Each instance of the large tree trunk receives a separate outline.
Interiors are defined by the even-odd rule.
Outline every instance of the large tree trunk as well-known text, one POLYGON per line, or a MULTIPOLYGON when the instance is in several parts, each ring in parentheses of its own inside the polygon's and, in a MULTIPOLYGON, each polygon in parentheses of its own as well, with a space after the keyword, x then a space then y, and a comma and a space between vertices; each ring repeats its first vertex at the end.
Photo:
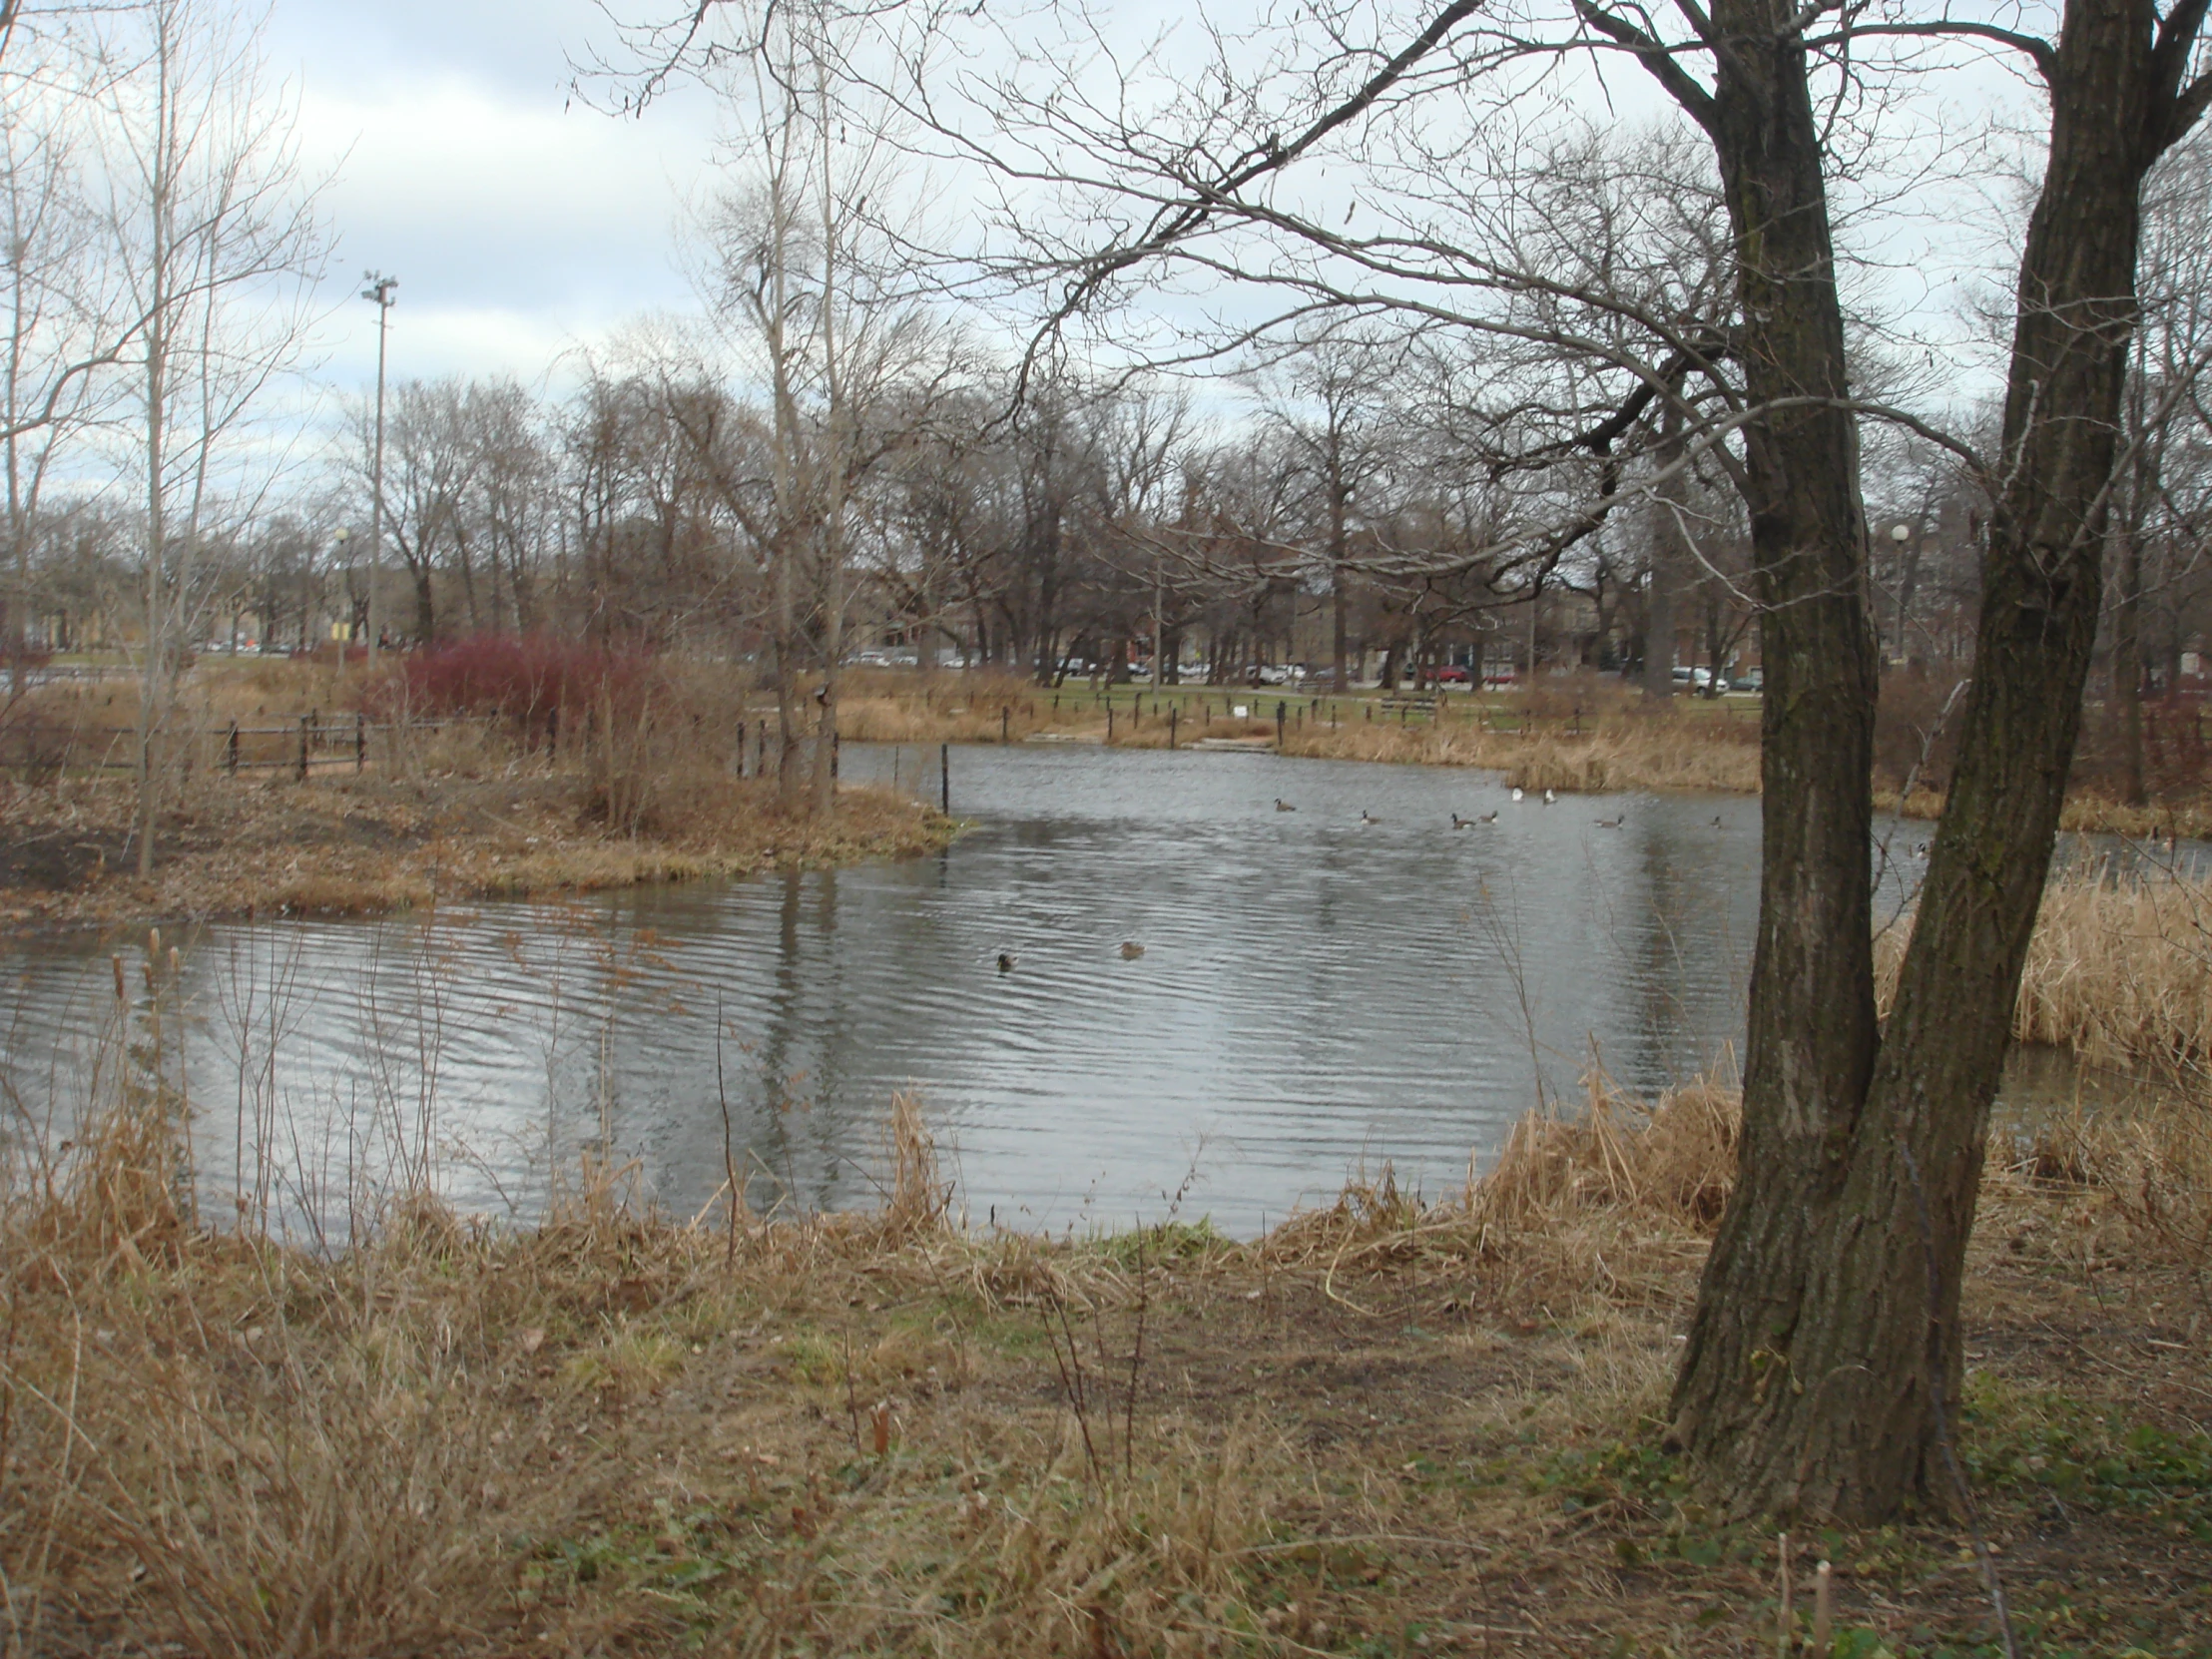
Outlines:
POLYGON ((1853 1135, 1843 1203, 1821 1218, 1817 1263, 1789 1349, 1790 1377, 1820 1399, 1851 1455, 1852 1477, 1809 1489, 1817 1506, 1848 1516, 1887 1516, 1912 1495, 1946 1504, 1958 1498, 1943 1442, 1962 1362, 1958 1317, 1963 1258, 1975 1208, 1989 1110, 2011 1028, 2022 964, 2042 894, 2096 630, 2107 488, 2113 472, 2133 297, 2140 181, 2159 149, 2151 47, 2157 23, 2149 0, 2068 0, 2054 68, 2050 160, 2023 256, 2002 435, 2004 475, 1985 547, 1977 651, 1945 813, 1936 835, 1918 917, 1866 1109, 1853 1135))
POLYGON ((1753 552, 1764 616, 1762 894, 1750 993, 1739 1179, 1708 1263, 1672 1401, 1677 1435, 1708 1463, 1741 1511, 1787 1508, 1801 1490, 1824 1509, 1870 1479, 1867 1449, 1831 1409, 1832 1393, 1793 1362, 1808 1286, 1817 1278, 1876 1050, 1871 934, 1871 762, 1877 662, 1865 596, 1865 542, 1854 418, 1837 404, 1849 393, 1818 130, 1790 8, 1773 0, 1721 0, 1711 16, 1716 33, 1733 44, 1705 121, 1720 162, 1736 244, 1746 391, 1754 407, 1805 398, 1744 428, 1753 552))
MULTIPOLYGON (((1943 1440, 1960 1366, 1959 1291, 1987 1124, 2062 800, 2098 614, 2099 559, 2130 320, 2140 182, 2174 120, 2156 77, 2180 69, 2151 48, 2158 24, 2148 0, 2069 0, 2053 68, 2051 158, 2023 257, 1997 500, 1985 551, 1976 663, 1954 773, 1890 1023, 1871 1079, 1853 1033, 1862 1012, 1864 918, 1832 908, 1824 936, 1777 912, 1776 848, 1793 833, 1785 819, 1865 810, 1776 755, 1778 700, 1798 675, 1796 653, 1777 649, 1778 628, 1800 634, 1811 614, 1784 607, 1768 615, 1767 872, 1753 1000, 1740 1182, 1710 1263, 1675 1398, 1679 1429, 1724 1472, 1733 1507, 1876 1520, 1917 1498, 1945 1504, 1957 1497, 1943 1440), (1834 1012, 1781 992, 1775 971, 1791 944, 1852 960, 1834 1012), (1820 1027, 1798 1079, 1770 1074, 1768 1016, 1786 1005, 1820 1027)), ((1824 969, 1802 959, 1785 966, 1801 982, 1824 969)), ((1853 655, 1833 637, 1822 647, 1839 666, 1853 655)), ((1841 881, 1846 849, 1836 842, 1828 875, 1841 881)))

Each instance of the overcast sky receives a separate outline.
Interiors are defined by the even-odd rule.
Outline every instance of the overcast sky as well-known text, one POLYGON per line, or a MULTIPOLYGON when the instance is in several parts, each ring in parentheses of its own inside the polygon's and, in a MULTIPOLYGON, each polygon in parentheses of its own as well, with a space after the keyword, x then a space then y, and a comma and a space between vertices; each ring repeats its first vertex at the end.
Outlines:
POLYGON ((267 39, 272 71, 293 84, 300 102, 301 136, 309 170, 333 176, 322 201, 338 249, 330 271, 325 376, 344 393, 373 381, 375 306, 352 295, 370 266, 399 277, 390 354, 394 377, 504 370, 535 381, 565 348, 595 339, 646 309, 690 306, 691 294, 672 254, 681 204, 706 178, 712 132, 701 98, 677 94, 640 121, 614 118, 570 100, 570 57, 609 32, 590 0, 276 0, 267 39))
MULTIPOLYGON (((390 366, 396 378, 505 371, 534 384, 557 372, 564 352, 597 341, 645 311, 691 308, 695 301, 676 260, 677 222, 711 181, 713 119, 704 95, 679 86, 640 119, 613 118, 571 96, 572 62, 617 44, 594 0, 276 0, 267 38, 271 69, 294 88, 308 170, 330 175, 322 206, 335 238, 321 379, 345 396, 373 382, 375 307, 357 296, 365 267, 399 277, 390 366)), ((1905 308, 1940 312, 1960 305, 1954 279, 1982 262, 1963 226, 1920 201, 1921 226, 1891 225, 1876 238, 1892 269, 1882 280, 1916 289, 1905 308)), ((1180 0, 1118 0, 1115 36, 1142 34, 1179 16, 1180 0)), ((1945 100, 1983 106, 2002 91, 1992 72, 1930 84, 1945 100)), ((1632 117, 1657 98, 1630 76, 1591 112, 1632 117)), ((654 0, 619 0, 629 15, 644 16, 654 0)))

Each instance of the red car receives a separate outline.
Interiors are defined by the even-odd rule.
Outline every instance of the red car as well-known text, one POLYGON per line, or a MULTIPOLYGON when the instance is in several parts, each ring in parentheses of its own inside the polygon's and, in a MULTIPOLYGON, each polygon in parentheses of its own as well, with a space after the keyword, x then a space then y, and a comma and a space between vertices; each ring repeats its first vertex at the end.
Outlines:
POLYGON ((1458 685, 1470 683, 1470 672, 1465 666, 1447 665, 1435 669, 1432 677, 1437 683, 1458 685))

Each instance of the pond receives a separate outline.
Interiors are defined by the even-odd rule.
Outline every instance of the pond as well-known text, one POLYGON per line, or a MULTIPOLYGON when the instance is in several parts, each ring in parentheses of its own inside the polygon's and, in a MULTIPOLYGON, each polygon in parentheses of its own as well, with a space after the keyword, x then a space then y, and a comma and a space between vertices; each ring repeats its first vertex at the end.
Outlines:
MULTIPOLYGON (((927 860, 384 918, 213 924, 187 939, 161 1013, 165 1063, 194 1105, 194 1149, 209 1193, 245 1192, 288 1224, 342 1233, 380 1192, 423 1171, 465 1209, 531 1215, 587 1148, 603 1152, 674 1213, 695 1212, 738 1167, 756 1206, 842 1207, 870 1203, 894 1091, 918 1099, 973 1223, 1083 1230, 1176 1213, 1246 1234, 1382 1166, 1432 1196, 1457 1187, 1532 1104, 1577 1101, 1594 1072, 1643 1096, 1732 1061, 1741 1030, 1757 892, 1760 806, 1756 799, 1629 796, 1515 800, 1487 773, 1231 754, 1020 746, 951 752, 952 807, 975 828, 927 860)), ((80 937, 6 946, 17 995, 0 1057, 20 1115, 56 1138, 117 1048, 111 945, 80 937)), ((937 788, 937 752, 849 746, 845 777, 937 788)), ((1888 825, 1881 872, 1884 916, 1911 890, 1927 826, 1888 825)), ((2074 1087, 2044 1056, 2015 1074, 2013 1110, 2074 1087)), ((143 1068, 155 1034, 133 941, 131 1037, 143 1068)))

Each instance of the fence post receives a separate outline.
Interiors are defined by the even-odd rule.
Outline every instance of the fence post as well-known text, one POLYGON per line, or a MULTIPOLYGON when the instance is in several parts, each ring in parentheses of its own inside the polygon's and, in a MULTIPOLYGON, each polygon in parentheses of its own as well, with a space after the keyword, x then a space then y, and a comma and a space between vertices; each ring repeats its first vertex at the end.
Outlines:
POLYGON ((1171 704, 1169 716, 1169 747, 1172 752, 1177 747, 1178 707, 1171 704))
POLYGON ((309 768, 309 741, 310 723, 313 717, 309 715, 300 717, 297 769, 298 780, 302 782, 307 780, 309 768))
POLYGON ((1276 719, 1278 749, 1283 748, 1287 715, 1287 702, 1279 701, 1276 719))
POLYGON ((365 712, 356 711, 355 750, 356 773, 360 775, 365 769, 365 735, 366 729, 365 712))
POLYGON ((1107 728, 1106 741, 1109 746, 1114 742, 1114 711, 1110 700, 1106 706, 1107 720, 1107 728))
POLYGON ((1001 715, 1001 746, 1007 745, 1009 741, 1009 724, 1010 712, 1007 707, 1002 706, 1001 715))
POLYGON ((940 744, 940 811, 943 816, 949 817, 949 744, 940 744))
POLYGON ((230 722, 226 748, 226 770, 234 780, 238 773, 240 750, 239 729, 236 721, 230 722))

